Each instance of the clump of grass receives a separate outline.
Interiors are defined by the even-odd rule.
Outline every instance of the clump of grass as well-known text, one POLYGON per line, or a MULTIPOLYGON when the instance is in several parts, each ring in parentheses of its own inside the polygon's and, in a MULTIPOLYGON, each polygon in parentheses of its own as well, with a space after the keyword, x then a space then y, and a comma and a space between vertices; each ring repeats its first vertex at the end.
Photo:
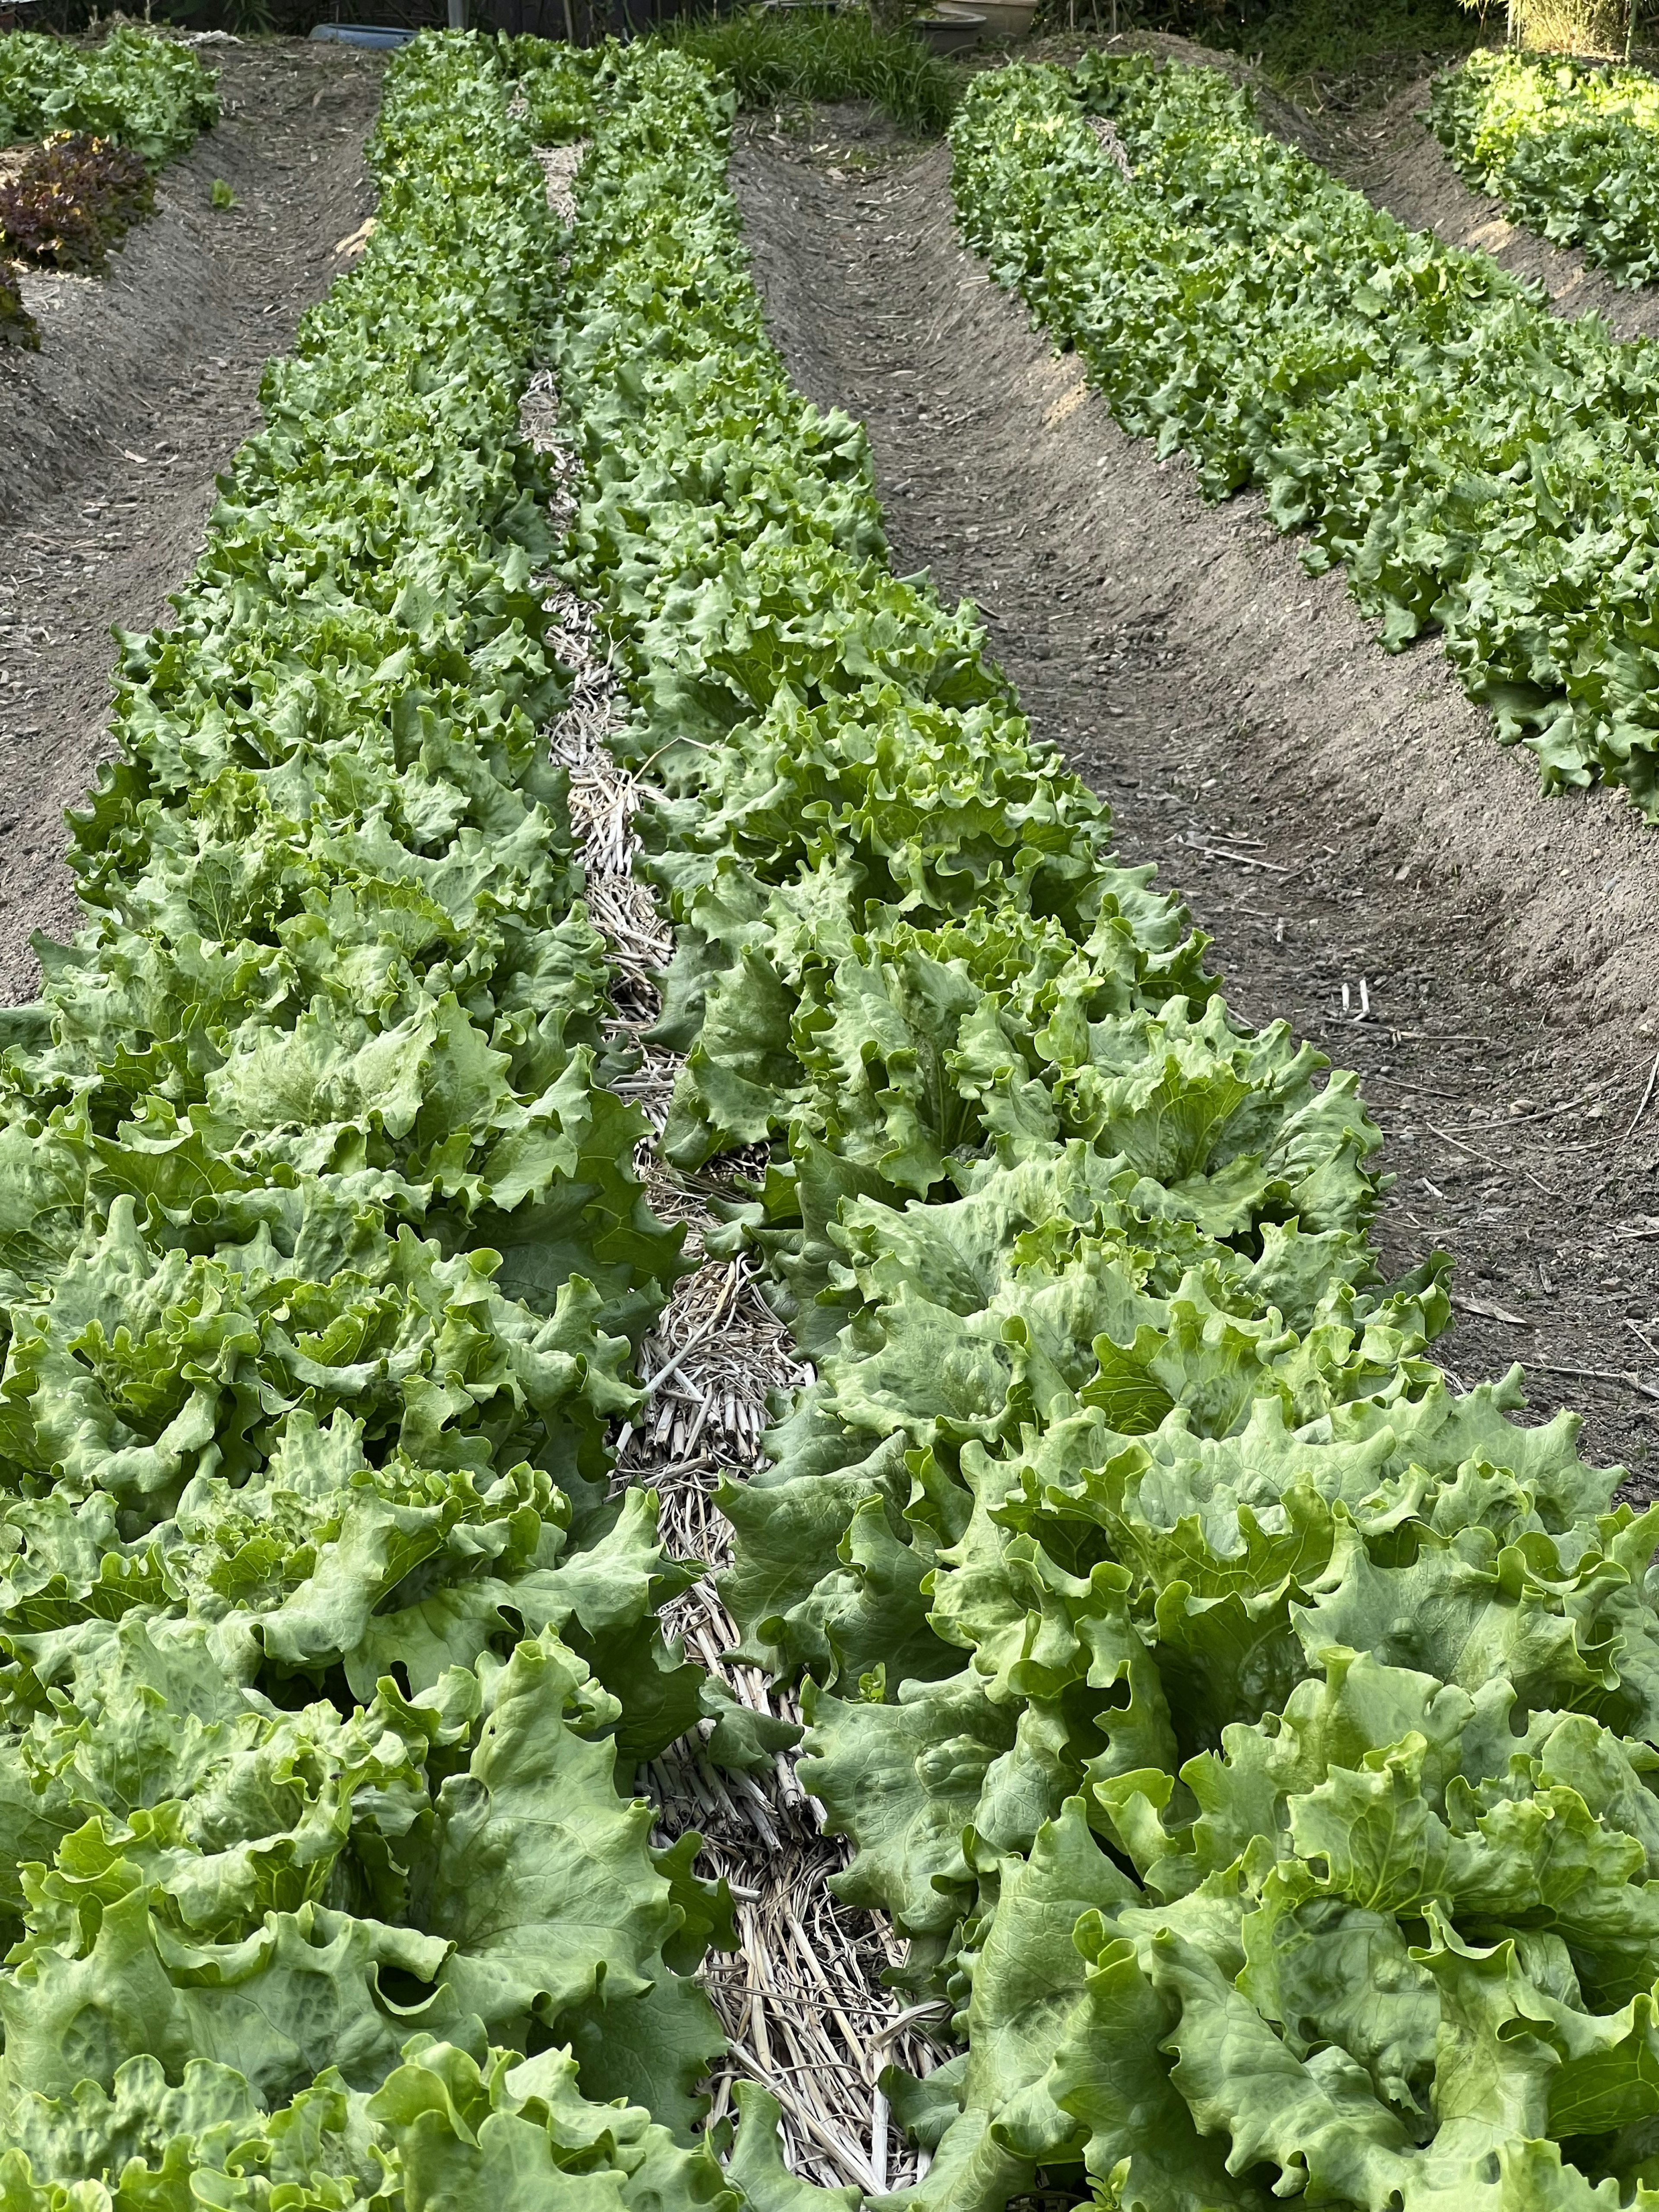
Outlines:
POLYGON ((1265 72, 1284 83, 1355 74, 1376 56, 1401 52, 1455 52, 1468 50, 1478 34, 1475 21, 1448 0, 1316 0, 1313 4, 1270 7, 1253 22, 1240 22, 1226 39, 1226 44, 1259 52, 1265 72))
MULTIPOLYGON (((1454 59, 1478 41, 1493 0, 1120 0, 1116 16, 1122 27, 1174 31, 1207 44, 1241 52, 1258 60, 1267 77, 1291 96, 1322 106, 1330 94, 1359 94, 1362 102, 1382 98, 1428 62, 1454 59)), ((1105 0, 1088 0, 1091 21, 1097 26, 1105 13, 1105 0)), ((1048 9, 1053 29, 1068 2, 1060 0, 1048 9)))
POLYGON ((955 74, 917 39, 905 33, 879 30, 862 9, 836 14, 756 9, 727 17, 696 19, 665 24, 659 33, 665 41, 699 56, 731 77, 743 106, 867 100, 881 106, 901 127, 922 136, 937 136, 947 127, 959 93, 955 74))

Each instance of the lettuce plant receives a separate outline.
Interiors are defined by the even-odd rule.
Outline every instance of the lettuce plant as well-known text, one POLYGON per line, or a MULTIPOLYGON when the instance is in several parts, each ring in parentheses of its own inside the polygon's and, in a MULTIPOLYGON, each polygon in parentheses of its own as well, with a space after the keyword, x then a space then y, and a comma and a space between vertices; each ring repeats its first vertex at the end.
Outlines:
POLYGON ((101 270, 108 252, 127 228, 154 209, 155 183, 142 157, 125 148, 82 134, 56 139, 31 155, 15 179, 0 189, 0 239, 15 257, 62 270, 86 272, 101 270))
MULTIPOLYGON (((777 1416, 764 1472, 721 1494, 737 1541, 726 1589, 748 1660, 803 1683, 810 1786, 853 1847, 840 1894, 890 1914, 910 1943, 900 1984, 947 2010, 957 2053, 927 2080, 884 2076, 895 2112, 933 2158, 897 2212, 994 2212, 1033 2189, 1152 2212, 1266 2207, 1286 2196, 1376 2212, 1659 2203, 1653 2025, 1659 1974, 1659 1514, 1612 1504, 1620 1474, 1581 1461, 1572 1416, 1528 1426, 1518 1374, 1460 1394, 1430 1356, 1449 1313, 1440 1261, 1389 1285, 1369 1242, 1376 1134, 1352 1084, 1276 1028, 1253 1034, 1228 1013, 1178 906, 1112 858, 1104 811, 1031 736, 972 616, 890 575, 863 433, 793 393, 764 331, 723 168, 730 100, 684 58, 638 47, 602 60, 556 356, 588 466, 567 572, 595 598, 635 702, 619 747, 664 787, 643 823, 648 866, 678 925, 660 1035, 685 1054, 668 1145, 687 1165, 738 1142, 767 1146, 766 1171, 729 1206, 724 1242, 759 1254, 817 1379, 777 1416)), ((957 154, 1003 270, 1062 300, 1108 194, 1066 79, 1014 69, 970 89, 957 154)), ((1207 163, 1212 204, 1232 188, 1207 117, 1133 70, 1097 79, 1135 120, 1139 158, 1207 163)), ((1486 265, 1423 257, 1421 313, 1454 325, 1487 297, 1486 265)), ((1175 219, 1111 204, 1118 237, 1175 219)), ((1221 250, 1186 207, 1194 270, 1221 250)), ((1285 234, 1310 270, 1323 249, 1311 224, 1285 234)), ((1118 318, 1171 312, 1126 286, 1118 318)), ((1235 237, 1261 210, 1241 189, 1235 237)))
POLYGON ((1558 245, 1583 246, 1587 258, 1621 286, 1646 286, 1659 272, 1659 85, 1646 70, 1592 65, 1565 56, 1536 55, 1514 50, 1479 51, 1431 86, 1427 120, 1466 181, 1501 200, 1508 215, 1558 245))
POLYGON ((123 23, 94 50, 52 34, 15 31, 0 41, 0 145, 68 132, 93 135, 130 148, 154 168, 185 149, 219 116, 214 76, 191 49, 136 24, 123 23))
POLYGON ((1257 486, 1280 528, 1302 532, 1310 569, 1346 564, 1350 590, 1391 650, 1437 632, 1470 695, 1491 708, 1499 739, 1532 751, 1547 788, 1617 783, 1650 819, 1659 820, 1659 678, 1646 611, 1653 570, 1645 518, 1659 488, 1659 345, 1615 341, 1599 318, 1557 319, 1540 294, 1486 258, 1405 229, 1304 156, 1258 131, 1249 96, 1216 71, 1097 56, 1072 72, 1023 65, 975 81, 952 127, 957 199, 966 237, 1063 343, 1075 346, 1125 428, 1188 456, 1207 498, 1257 486))

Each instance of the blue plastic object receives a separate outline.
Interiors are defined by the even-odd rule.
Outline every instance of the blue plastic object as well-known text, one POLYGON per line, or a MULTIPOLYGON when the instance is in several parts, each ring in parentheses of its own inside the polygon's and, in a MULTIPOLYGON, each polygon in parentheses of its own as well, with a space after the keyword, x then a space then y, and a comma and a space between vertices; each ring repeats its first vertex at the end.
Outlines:
POLYGON ((343 44, 380 49, 394 49, 410 43, 416 34, 411 28, 339 23, 326 23, 314 26, 309 35, 312 40, 343 44))

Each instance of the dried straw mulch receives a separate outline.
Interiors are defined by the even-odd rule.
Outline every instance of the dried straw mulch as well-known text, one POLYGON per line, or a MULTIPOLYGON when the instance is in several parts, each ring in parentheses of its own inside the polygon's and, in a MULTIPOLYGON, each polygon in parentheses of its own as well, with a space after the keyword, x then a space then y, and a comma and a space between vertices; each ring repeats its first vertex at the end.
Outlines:
MULTIPOLYGON (((916 2178, 927 2164, 892 2124, 878 2077, 890 2062, 925 2075, 945 2055, 927 2033, 942 2008, 907 2005, 883 1980, 903 1959, 903 1946, 883 1917, 841 1905, 829 1885, 848 1858, 843 1843, 822 1832, 822 1808, 799 1785, 790 1753, 762 1777, 718 1772, 706 1755, 707 1722, 639 1772, 638 1787, 659 1807, 658 1840, 665 1843, 693 1826, 704 1837, 700 1869, 731 1884, 741 1948, 709 1956, 702 1976, 729 2034, 731 2050, 711 2079, 710 2126, 726 2116, 735 2080, 755 2078, 779 2100, 788 2163, 805 2178, 877 2194, 916 2178)), ((617 1438, 617 1482, 655 1488, 666 1550, 708 1569, 665 1613, 664 1627, 752 1710, 799 1720, 794 1696, 722 1656, 738 1638, 714 1580, 729 1557, 730 1530, 713 1500, 722 1480, 744 1480, 759 1457, 769 1400, 811 1379, 766 1301, 755 1263, 704 1255, 710 1199, 757 1164, 739 1156, 683 1178, 647 1143, 639 1159, 658 1213, 688 1223, 688 1253, 701 1263, 680 1282, 641 1350, 645 1407, 617 1438)), ((678 1058, 642 1042, 659 1010, 656 979, 672 954, 672 934, 649 888, 635 878, 633 816, 649 787, 617 763, 605 740, 625 720, 626 705, 590 607, 560 585, 549 588, 552 644, 577 675, 572 701, 550 734, 552 755, 570 769, 570 815, 584 848, 588 908, 613 955, 615 1035, 636 1052, 638 1066, 616 1086, 662 1132, 678 1058)), ((552 457, 560 485, 554 519, 565 523, 574 511, 577 459, 559 427, 557 389, 545 370, 533 378, 522 410, 525 434, 552 457)), ((551 204, 568 215, 580 146, 543 152, 551 204)))

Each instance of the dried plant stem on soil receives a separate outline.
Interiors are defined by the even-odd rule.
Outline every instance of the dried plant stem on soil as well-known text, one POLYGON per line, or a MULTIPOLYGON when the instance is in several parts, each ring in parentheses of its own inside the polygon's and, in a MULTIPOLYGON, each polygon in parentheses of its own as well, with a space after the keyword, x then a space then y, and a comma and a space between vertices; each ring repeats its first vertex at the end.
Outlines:
MULTIPOLYGON (((890 2062, 924 2075, 943 2055, 927 2032, 939 2008, 907 2006, 882 1980, 904 1950, 884 1917, 841 1905, 827 1887, 848 1856, 840 1840, 822 1833, 820 1808, 801 1788, 789 1753, 761 1777, 720 1773, 708 1759, 706 1722, 640 1771, 639 1786, 657 1805, 659 1843, 695 1827, 704 1838, 701 1869, 732 1884, 740 1949, 709 1956, 701 1975, 730 2037, 731 2051, 712 2077, 711 2127, 727 2117, 737 2079, 761 2081, 779 2100, 788 2163, 811 2180, 878 2192, 915 2178, 926 2163, 892 2125, 878 2078, 890 2062)), ((737 1154, 690 1178, 671 1170, 653 1142, 641 1146, 639 1164, 658 1214, 688 1224, 687 1254, 700 1264, 681 1280, 641 1351, 645 1403, 617 1438, 617 1484, 649 1484, 661 1497, 660 1528, 669 1553, 705 1562, 708 1571, 665 1612, 663 1628, 751 1711, 799 1721, 793 1694, 773 1695, 764 1674, 721 1656, 738 1636, 713 1580, 729 1559, 730 1531, 714 1499, 721 1481, 746 1480, 768 1421, 768 1397, 809 1382, 748 1258, 714 1259, 702 1248, 713 1198, 757 1163, 737 1154)), ((635 878, 634 814, 651 787, 615 760, 606 741, 626 715, 619 684, 587 605, 557 585, 546 598, 554 647, 576 674, 572 700, 550 734, 551 756, 569 769, 571 822, 582 846, 589 914, 607 939, 615 969, 613 1036, 638 1053, 636 1071, 617 1085, 661 1134, 679 1057, 643 1042, 659 1012, 654 977, 672 955, 672 934, 648 887, 635 878)), ((553 519, 564 526, 574 514, 578 460, 560 429, 555 381, 545 370, 532 379, 521 414, 524 434, 550 458, 558 483, 553 519)), ((543 150, 550 205, 568 221, 581 146, 543 150)))

